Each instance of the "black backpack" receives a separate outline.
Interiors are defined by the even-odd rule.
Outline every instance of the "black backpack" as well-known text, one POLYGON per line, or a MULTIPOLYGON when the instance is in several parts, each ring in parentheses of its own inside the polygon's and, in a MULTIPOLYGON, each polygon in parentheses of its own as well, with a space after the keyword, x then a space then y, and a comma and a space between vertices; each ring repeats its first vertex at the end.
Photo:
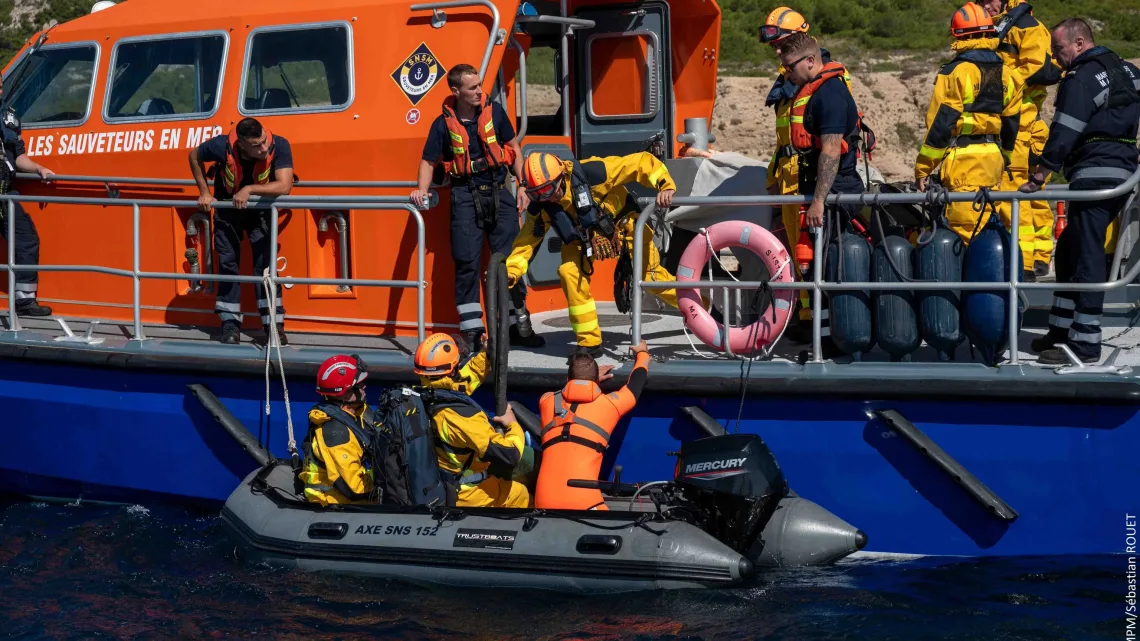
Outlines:
POLYGON ((382 504, 407 505, 455 505, 454 492, 441 473, 434 448, 434 427, 430 414, 420 393, 408 387, 397 387, 385 391, 378 400, 375 408, 376 437, 373 441, 372 454, 375 485, 382 489, 382 504))

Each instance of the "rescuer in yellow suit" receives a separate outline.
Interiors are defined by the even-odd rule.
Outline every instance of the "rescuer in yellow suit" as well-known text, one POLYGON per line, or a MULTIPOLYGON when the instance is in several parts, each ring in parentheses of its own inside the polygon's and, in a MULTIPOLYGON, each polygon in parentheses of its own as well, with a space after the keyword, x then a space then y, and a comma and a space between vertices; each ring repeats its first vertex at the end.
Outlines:
MULTIPOLYGON (((774 108, 776 118, 776 148, 768 164, 767 191, 768 195, 787 195, 799 193, 799 155, 792 144, 791 135, 791 114, 795 93, 800 88, 785 77, 785 69, 781 66, 776 80, 765 101, 765 106, 774 108)), ((808 33, 810 27, 802 14, 788 7, 782 6, 773 10, 759 29, 759 40, 778 51, 782 40, 793 33, 808 33)), ((810 325, 812 310, 810 290, 800 290, 799 323, 793 323, 788 329, 786 335, 792 342, 803 343, 811 341, 811 329, 810 325)), ((782 220, 789 244, 788 251, 793 252, 799 240, 801 221, 800 205, 791 204, 781 206, 782 220)), ((820 49, 824 65, 831 61, 830 53, 825 49, 820 49)), ((793 262, 799 279, 803 278, 798 263, 793 262)), ((844 79, 850 90, 850 75, 845 73, 844 79)))
MULTIPOLYGON (((1032 9, 1026 0, 982 0, 980 4, 994 21, 999 43, 996 50, 1005 63, 1018 75, 1024 86, 1019 132, 1008 174, 1004 174, 999 190, 1014 191, 1028 180, 1029 173, 1035 169, 1050 131, 1040 112, 1047 95, 1047 87, 1060 81, 1061 69, 1053 60, 1050 31, 1032 15, 1032 9)), ((1048 274, 1053 247, 1053 213, 1047 201, 1021 201, 1018 234, 1024 262, 1025 279, 1031 281, 1048 274)), ((1011 223, 1011 202, 1000 202, 997 208, 1007 228, 1011 223)))
POLYGON ((504 415, 492 419, 503 431, 497 430, 479 405, 469 396, 482 383, 487 371, 486 355, 482 350, 463 364, 456 341, 446 334, 438 333, 430 336, 418 346, 413 359, 415 373, 420 376, 423 398, 436 432, 435 447, 438 465, 457 489, 457 507, 528 507, 532 500, 525 484, 510 479, 524 452, 526 438, 509 405, 504 415))
MULTIPOLYGON (((998 44, 992 21, 981 7, 973 3, 968 3, 953 14, 950 31, 955 39, 951 48, 958 55, 939 70, 926 118, 928 130, 916 160, 915 173, 918 190, 925 190, 927 179, 941 163, 941 184, 950 191, 959 192, 997 187, 1010 161, 1016 141, 1021 111, 1022 87, 1020 77, 1002 62, 995 50, 998 44)), ((947 206, 946 217, 950 227, 967 243, 972 239, 979 216, 971 202, 954 202, 947 206)), ((982 226, 987 223, 983 213, 982 226)))
POLYGON ((368 419, 364 384, 369 374, 364 362, 354 355, 338 355, 329 358, 318 368, 317 391, 324 399, 310 410, 308 433, 303 444, 305 460, 300 476, 306 501, 327 505, 372 502, 376 500, 369 450, 376 427, 368 419))
MULTIPOLYGON (((562 240, 561 263, 558 272, 567 301, 571 326, 576 335, 578 347, 596 357, 602 354, 602 337, 595 304, 590 288, 591 275, 597 261, 618 257, 622 250, 632 253, 636 218, 640 210, 625 185, 635 182, 658 191, 657 206, 664 208, 671 205, 676 186, 664 164, 650 153, 642 152, 625 156, 593 157, 582 160, 562 160, 549 153, 531 153, 524 162, 524 176, 531 201, 526 219, 506 264, 509 284, 513 285, 526 272, 529 261, 542 240, 548 227, 552 227, 562 240)), ((652 232, 647 230, 643 239, 643 280, 674 280, 673 276, 660 264, 660 256, 652 241, 652 232)), ((675 308, 677 304, 676 289, 652 290, 660 300, 675 308)))

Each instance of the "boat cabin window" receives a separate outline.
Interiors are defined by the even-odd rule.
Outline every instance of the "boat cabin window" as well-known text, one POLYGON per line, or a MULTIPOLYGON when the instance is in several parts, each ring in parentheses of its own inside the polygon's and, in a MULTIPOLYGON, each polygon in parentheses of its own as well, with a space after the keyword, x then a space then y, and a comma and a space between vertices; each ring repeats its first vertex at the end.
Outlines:
POLYGON ((120 41, 113 52, 111 81, 103 115, 108 121, 161 119, 168 120, 184 118, 207 117, 217 111, 226 46, 226 37, 223 33, 180 37, 147 38, 142 40, 120 41))
POLYGON ((349 30, 346 25, 305 27, 271 27, 256 31, 251 37, 243 82, 241 113, 296 113, 339 110, 347 107, 352 98, 352 81, 349 30))
POLYGON ((98 56, 98 48, 93 44, 47 46, 26 56, 7 77, 5 90, 11 97, 10 104, 25 127, 78 125, 87 119, 92 98, 94 72, 98 56))
POLYGON ((651 32, 606 33, 590 36, 588 43, 588 60, 590 79, 588 106, 590 117, 598 119, 638 116, 651 117, 657 113, 657 106, 654 102, 654 75, 653 63, 656 59, 656 35, 651 32))
MULTIPOLYGON (((533 41, 526 56, 527 76, 527 100, 528 122, 527 135, 548 136, 563 136, 561 101, 562 88, 559 81, 560 55, 557 48, 559 43, 549 44, 533 41)), ((516 105, 516 116, 521 120, 521 100, 516 105)), ((516 72, 516 83, 520 82, 520 76, 516 72)))

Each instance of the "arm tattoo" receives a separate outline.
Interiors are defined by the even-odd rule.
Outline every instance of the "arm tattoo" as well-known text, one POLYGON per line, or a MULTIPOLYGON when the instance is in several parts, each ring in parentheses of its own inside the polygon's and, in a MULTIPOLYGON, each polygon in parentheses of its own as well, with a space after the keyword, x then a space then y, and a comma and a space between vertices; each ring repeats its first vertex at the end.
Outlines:
POLYGON ((814 198, 822 202, 829 193, 836 177, 841 154, 830 155, 828 152, 829 148, 841 150, 842 134, 823 134, 822 139, 822 150, 819 156, 817 171, 817 180, 814 198))

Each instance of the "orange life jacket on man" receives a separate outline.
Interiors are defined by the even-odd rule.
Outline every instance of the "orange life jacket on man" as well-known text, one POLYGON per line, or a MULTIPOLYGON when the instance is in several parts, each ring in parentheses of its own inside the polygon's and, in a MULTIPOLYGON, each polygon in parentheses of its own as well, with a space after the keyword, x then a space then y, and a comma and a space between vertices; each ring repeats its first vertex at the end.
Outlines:
POLYGON ((447 172, 456 177, 465 177, 502 166, 508 166, 513 163, 515 156, 513 148, 498 141, 493 122, 492 102, 489 96, 479 114, 477 122, 477 133, 484 152, 483 157, 474 161, 470 159, 468 152, 470 141, 467 129, 460 120, 456 112, 456 96, 449 96, 444 100, 442 109, 445 123, 448 129, 453 160, 444 162, 444 167, 447 172))
MULTIPOLYGON (((827 81, 837 77, 843 77, 848 73, 843 65, 833 61, 825 64, 820 72, 813 80, 799 88, 794 97, 791 113, 791 144, 801 153, 822 149, 821 137, 810 134, 804 126, 804 119, 808 105, 814 93, 827 81)), ((869 153, 875 148, 874 135, 863 123, 863 114, 859 110, 856 130, 843 138, 841 150, 841 154, 846 154, 849 150, 848 139, 860 134, 867 136, 866 145, 869 153)))
MULTIPOLYGON (((223 182, 228 192, 233 194, 243 181, 243 171, 237 148, 238 135, 235 128, 228 134, 226 165, 223 175, 223 182)), ((254 184, 265 184, 270 183, 275 146, 272 133, 268 128, 263 126, 263 131, 266 137, 271 141, 268 153, 264 159, 256 160, 254 164, 253 171, 255 177, 254 184)))
MULTIPOLYGON (((611 394, 604 394, 595 381, 572 379, 560 392, 545 394, 540 400, 543 457, 536 485, 535 507, 540 509, 605 510, 604 498, 598 489, 567 487, 567 480, 598 480, 601 469, 603 456, 613 430, 621 418, 635 407, 640 388, 639 383, 636 393, 627 386, 611 394)), ((650 355, 642 351, 636 357, 634 371, 647 370, 650 355)))

